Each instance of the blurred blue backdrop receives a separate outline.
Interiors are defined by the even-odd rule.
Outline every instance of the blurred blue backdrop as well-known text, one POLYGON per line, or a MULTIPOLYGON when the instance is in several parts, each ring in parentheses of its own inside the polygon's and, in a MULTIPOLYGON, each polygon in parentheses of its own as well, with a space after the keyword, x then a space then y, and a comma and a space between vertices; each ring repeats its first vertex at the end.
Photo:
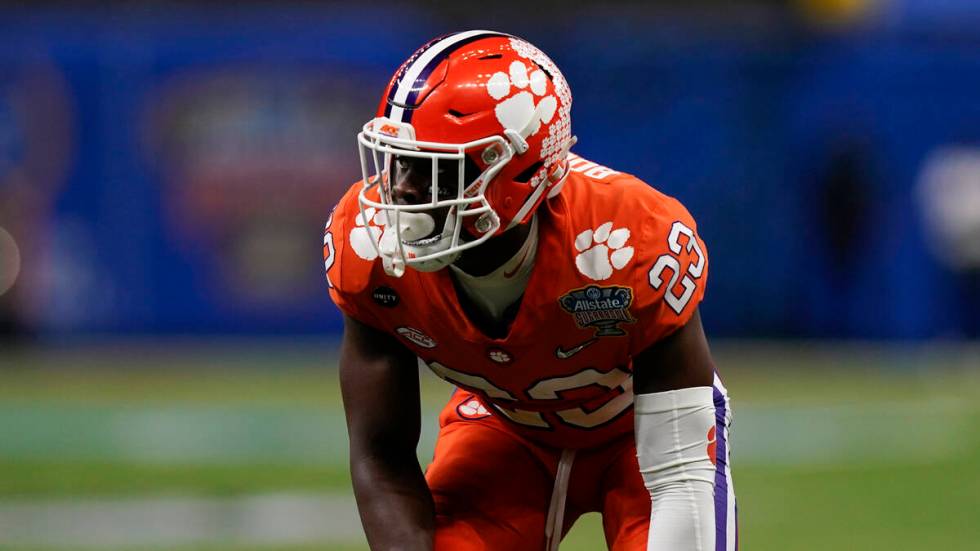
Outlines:
POLYGON ((372 8, 304 4, 288 7, 155 6, 87 10, 60 7, 3 12, 0 21, 0 225, 16 246, 0 246, 0 274, 20 273, 6 294, 0 276, 0 317, 5 332, 54 339, 77 335, 156 334, 337 334, 341 319, 326 294, 320 256, 322 225, 338 196, 359 177, 353 136, 372 115, 383 87, 400 62, 425 40, 445 32, 483 26, 521 35, 547 51, 563 70, 574 91, 573 130, 579 137, 578 154, 640 177, 684 202, 694 214, 713 261, 703 318, 712 336, 914 339, 978 335, 980 258, 969 251, 980 235, 980 197, 962 190, 980 183, 980 152, 980 9, 971 1, 904 0, 858 9, 862 2, 800 2, 789 6, 721 11, 650 10, 639 4, 582 8, 534 21, 501 13, 482 19, 458 9, 449 16, 407 4, 372 8), (967 213, 954 225, 947 210, 958 206, 967 213))

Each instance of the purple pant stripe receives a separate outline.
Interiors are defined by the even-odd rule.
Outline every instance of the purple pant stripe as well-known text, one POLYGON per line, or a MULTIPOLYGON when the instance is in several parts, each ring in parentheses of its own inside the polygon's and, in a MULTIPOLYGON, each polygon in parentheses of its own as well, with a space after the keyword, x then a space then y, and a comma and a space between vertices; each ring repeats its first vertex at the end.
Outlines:
POLYGON ((713 392, 716 417, 716 464, 714 496, 715 500, 716 544, 716 551, 727 551, 728 481, 726 474, 727 456, 727 444, 725 436, 727 401, 725 396, 716 385, 713 392))

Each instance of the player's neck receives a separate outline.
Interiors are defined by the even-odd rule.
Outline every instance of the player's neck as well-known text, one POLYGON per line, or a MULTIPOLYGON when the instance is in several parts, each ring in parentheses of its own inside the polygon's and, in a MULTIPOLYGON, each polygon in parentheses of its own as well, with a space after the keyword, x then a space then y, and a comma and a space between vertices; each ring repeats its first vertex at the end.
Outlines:
POLYGON ((504 264, 518 252, 527 240, 531 227, 531 223, 525 223, 511 229, 498 236, 492 238, 478 246, 463 252, 459 259, 455 261, 455 266, 467 274, 478 277, 489 274, 504 264))

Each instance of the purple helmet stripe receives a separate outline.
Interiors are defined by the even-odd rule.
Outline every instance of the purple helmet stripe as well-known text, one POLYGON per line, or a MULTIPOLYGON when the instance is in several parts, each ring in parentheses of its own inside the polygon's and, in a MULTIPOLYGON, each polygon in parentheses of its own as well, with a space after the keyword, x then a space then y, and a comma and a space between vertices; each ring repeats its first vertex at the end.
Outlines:
POLYGON ((407 71, 420 56, 434 45, 446 38, 452 36, 457 33, 444 35, 434 38, 423 45, 414 52, 400 67, 394 79, 386 99, 386 105, 384 113, 386 117, 390 115, 393 104, 393 100, 397 90, 399 89, 402 79, 407 71))

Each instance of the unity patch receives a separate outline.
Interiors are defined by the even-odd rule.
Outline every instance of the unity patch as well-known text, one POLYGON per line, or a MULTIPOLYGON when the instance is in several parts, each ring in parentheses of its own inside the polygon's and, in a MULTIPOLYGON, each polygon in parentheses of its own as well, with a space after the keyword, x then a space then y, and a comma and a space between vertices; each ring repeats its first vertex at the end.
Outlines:
POLYGON ((595 337, 626 335, 625 331, 618 326, 622 323, 631 323, 635 322, 629 311, 633 298, 632 288, 619 286, 599 286, 591 285, 586 287, 569 291, 558 299, 560 305, 565 311, 573 316, 578 327, 583 329, 588 328, 596 328, 595 337))
POLYGON ((390 308, 396 307, 400 303, 400 298, 396 291, 390 287, 386 286, 379 286, 372 291, 372 298, 374 302, 383 307, 390 308))

